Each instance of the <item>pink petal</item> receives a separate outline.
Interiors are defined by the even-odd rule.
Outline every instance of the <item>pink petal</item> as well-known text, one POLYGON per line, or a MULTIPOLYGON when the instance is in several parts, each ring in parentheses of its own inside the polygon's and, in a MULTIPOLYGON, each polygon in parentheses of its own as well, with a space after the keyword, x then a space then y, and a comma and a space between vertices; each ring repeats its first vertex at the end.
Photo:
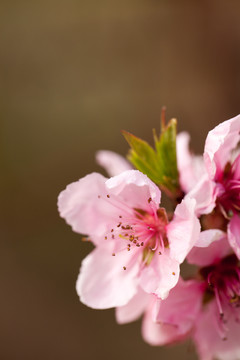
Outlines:
POLYGON ((239 259, 240 259, 240 218, 238 214, 234 214, 228 226, 228 236, 229 242, 232 248, 239 259))
POLYGON ((194 156, 189 150, 190 135, 186 132, 182 132, 177 135, 177 161, 180 179, 181 187, 186 194, 194 187, 196 183, 199 179, 206 171, 203 160, 203 156, 194 156))
POLYGON ((168 295, 169 291, 177 284, 179 276, 179 263, 175 260, 170 258, 169 253, 167 249, 165 249, 164 253, 161 254, 155 253, 152 259, 150 264, 145 266, 142 271, 140 277, 140 284, 146 293, 151 293, 156 295, 160 298, 165 299, 168 295))
POLYGON ((71 225, 73 230, 83 234, 101 236, 106 230, 105 222, 112 215, 113 211, 112 207, 105 202, 104 205, 98 198, 100 195, 104 197, 107 195, 105 186, 106 178, 101 175, 93 172, 92 174, 88 175, 76 182, 69 184, 65 190, 61 192, 58 198, 58 207, 61 217, 65 218, 66 222, 71 225))
POLYGON ((240 150, 238 147, 237 150, 234 152, 233 157, 233 167, 232 165, 233 173, 233 179, 238 179, 236 180, 240 179, 240 157, 239 150, 240 150), (235 159, 234 157, 235 155, 235 159))
POLYGON ((230 253, 231 249, 227 240, 227 237, 225 233, 220 230, 212 229, 210 230, 202 231, 198 240, 195 247, 191 250, 187 257, 188 262, 200 266, 207 266, 215 263, 230 253))
POLYGON ((196 202, 194 199, 186 198, 176 207, 173 220, 168 224, 167 229, 167 235, 169 242, 170 252, 170 256, 174 259, 181 263, 183 262, 188 253, 195 244, 199 236, 200 232, 200 224, 195 214, 195 210, 196 202))
POLYGON ((206 140, 204 154, 204 158, 207 170, 211 179, 212 179, 216 176, 223 171, 226 164, 231 158, 231 152, 237 145, 239 141, 240 121, 240 115, 237 116, 218 125, 214 129, 209 132, 206 140))
POLYGON ((183 281, 180 277, 178 284, 171 290, 167 299, 163 300, 154 300, 151 305, 145 317, 142 330, 144 339, 149 343, 153 345, 163 345, 182 340, 184 338, 189 334, 200 311, 202 300, 203 287, 201 283, 194 281, 183 281))
POLYGON ((88 306, 97 309, 103 309, 126 305, 136 293, 138 285, 138 280, 137 276, 139 269, 139 262, 136 261, 132 262, 131 255, 125 251, 112 256, 112 247, 108 244, 98 247, 83 260, 76 286, 77 291, 81 301, 88 306), (125 266, 127 270, 123 270, 125 266))
POLYGON ((156 185, 145 175, 135 170, 128 170, 108 180, 100 174, 94 173, 90 174, 76 182, 71 184, 59 195, 58 202, 58 206, 60 214, 72 227, 74 231, 89 235, 93 242, 98 243, 104 240, 104 235, 109 232, 112 226, 116 226, 120 216, 127 214, 128 216, 132 214, 134 208, 138 208, 153 212, 158 208, 161 195, 160 191, 156 185))
POLYGON ((119 324, 123 324, 131 322, 137 320, 144 312, 147 307, 148 304, 150 299, 150 295, 145 292, 140 288, 139 287, 137 292, 134 296, 125 306, 117 307, 116 310, 116 319, 119 324))
POLYGON ((159 346, 175 342, 180 341, 183 339, 183 335, 178 333, 177 328, 171 325, 167 324, 161 324, 155 323, 152 319, 152 315, 150 311, 148 311, 143 320, 142 327, 142 335, 144 340, 148 343, 153 346, 159 346))
POLYGON ((132 208, 138 208, 146 210, 150 212, 153 206, 155 211, 159 206, 161 198, 161 193, 158 187, 145 175, 139 171, 135 170, 129 170, 122 173, 117 176, 111 178, 106 182, 106 186, 112 194, 116 195, 119 199, 132 208))
POLYGON ((187 194, 186 198, 192 198, 196 200, 196 206, 195 211, 197 215, 200 215, 209 213, 214 209, 216 200, 218 194, 217 189, 217 185, 213 181, 209 179, 208 175, 204 174, 196 184, 196 186, 187 194))
POLYGON ((197 247, 203 248, 207 247, 213 243, 214 242, 219 240, 223 238, 226 238, 226 234, 222 231, 218 229, 210 229, 201 232, 197 241, 195 245, 197 247))
POLYGON ((120 155, 116 153, 111 151, 101 150, 96 153, 96 159, 98 164, 104 168, 110 177, 115 176, 119 174, 124 171, 132 169, 132 167, 128 161, 123 157, 120 155))

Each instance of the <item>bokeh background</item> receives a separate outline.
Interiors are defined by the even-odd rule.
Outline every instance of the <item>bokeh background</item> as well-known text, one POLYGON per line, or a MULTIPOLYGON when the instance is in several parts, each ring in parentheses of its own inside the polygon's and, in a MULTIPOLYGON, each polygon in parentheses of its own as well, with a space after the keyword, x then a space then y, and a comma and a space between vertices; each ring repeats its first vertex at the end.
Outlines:
POLYGON ((140 322, 120 326, 115 323, 114 310, 98 311, 89 309, 80 303, 75 292, 75 283, 81 261, 91 249, 90 244, 84 243, 58 215, 56 207, 57 195, 66 185, 90 172, 102 170, 95 164, 95 152, 99 149, 110 149, 125 155, 129 149, 119 130, 125 129, 151 142, 151 128, 159 128, 160 106, 167 105, 167 118, 177 117, 179 130, 188 130, 192 136, 192 147, 197 153, 202 151, 206 134, 214 126, 240 112, 240 5, 239 1, 204 0, 200 1, 184 0, 100 0, 0 0, 0 64, 1 72, 0 91, 1 139, 0 144, 1 182, 1 214, 0 218, 1 254, 0 358, 4 360, 127 359, 134 357, 138 359, 197 359, 191 343, 167 348, 150 347, 141 340, 140 322))

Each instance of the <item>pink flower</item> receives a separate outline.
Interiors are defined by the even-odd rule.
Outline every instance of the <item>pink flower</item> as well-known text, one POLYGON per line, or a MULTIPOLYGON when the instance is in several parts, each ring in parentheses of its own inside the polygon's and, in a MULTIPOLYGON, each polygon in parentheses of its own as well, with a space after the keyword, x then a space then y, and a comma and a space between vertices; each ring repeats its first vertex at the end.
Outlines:
POLYGON ((93 308, 106 308, 122 306, 128 303, 135 295, 139 286, 147 292, 156 294, 159 298, 165 298, 168 294, 169 290, 176 285, 179 275, 179 266, 195 243, 199 235, 200 229, 199 222, 195 215, 195 199, 187 199, 177 206, 172 221, 168 223, 167 214, 163 208, 159 208, 161 193, 158 187, 145 175, 135 170, 129 170, 109 179, 95 173, 89 175, 77 182, 71 184, 60 194, 58 203, 60 214, 72 226, 73 230, 87 235, 97 247, 83 261, 77 283, 77 291, 82 302, 93 308))
MULTIPOLYGON (((223 246, 227 249, 227 243, 226 238, 216 241, 216 247, 213 242, 206 250, 211 252, 213 257, 215 253, 215 261, 200 269, 200 273, 205 283, 205 293, 203 299, 203 308, 196 321, 193 337, 201 360, 212 360, 216 358, 223 360, 234 360, 239 358, 240 354, 240 266, 238 258, 234 254, 230 254, 220 259, 219 258, 219 247, 223 246)), ((202 254, 199 254, 199 263, 201 257, 203 260, 202 254)))
MULTIPOLYGON (((189 337, 193 339, 196 345, 199 356, 201 360, 212 360, 216 359, 227 360, 235 360, 239 358, 240 354, 240 263, 236 255, 232 253, 226 238, 223 234, 211 232, 214 238, 208 247, 202 248, 193 248, 188 257, 200 266, 199 275, 197 279, 184 281, 180 278, 178 284, 170 291, 169 295, 166 299, 161 300, 149 294, 148 305, 146 305, 146 294, 141 296, 140 306, 134 304, 140 313, 145 300, 145 307, 143 323, 143 336, 146 341, 152 345, 163 345, 184 340, 189 337)), ((124 308, 117 309, 118 318, 124 310, 125 318, 125 322, 132 317, 127 304, 124 308)), ((210 240, 210 234, 208 231, 203 237, 206 245, 210 240)))
POLYGON ((240 232, 240 170, 240 155, 238 149, 236 152, 236 147, 240 139, 239 135, 240 131, 240 115, 235 117, 222 123, 209 132, 206 140, 204 154, 204 161, 206 169, 206 173, 201 178, 193 190, 187 195, 196 199, 197 204, 196 209, 198 215, 207 214, 211 212, 214 208, 219 212, 229 221, 228 228, 228 236, 229 242, 239 259, 240 257, 240 242, 239 238, 240 232))
POLYGON ((152 345, 163 345, 170 344, 185 340, 190 335, 196 320, 200 313, 203 289, 202 283, 193 280, 183 281, 180 277, 178 284, 171 290, 167 299, 163 300, 153 298, 146 311, 143 319, 142 330, 142 334, 145 341, 152 345))
POLYGON ((239 358, 240 352, 240 264, 236 255, 232 254, 226 235, 222 232, 218 230, 210 230, 203 232, 201 245, 206 246, 210 244, 208 247, 194 247, 188 256, 188 261, 201 267, 199 273, 201 276, 205 289, 202 302, 202 309, 196 320, 194 328, 193 337, 201 360, 212 360, 216 358, 223 360, 234 360, 239 358), (211 235, 213 239, 210 239, 211 235))
POLYGON ((168 297, 164 300, 162 300, 153 295, 145 293, 140 288, 138 292, 127 305, 116 308, 116 316, 118 323, 122 324, 130 322, 135 320, 139 317, 144 314, 142 326, 142 334, 145 341, 154 346, 169 344, 185 340, 190 334, 201 309, 202 299, 204 288, 202 283, 194 280, 183 281, 180 277, 177 285, 171 290, 168 297))

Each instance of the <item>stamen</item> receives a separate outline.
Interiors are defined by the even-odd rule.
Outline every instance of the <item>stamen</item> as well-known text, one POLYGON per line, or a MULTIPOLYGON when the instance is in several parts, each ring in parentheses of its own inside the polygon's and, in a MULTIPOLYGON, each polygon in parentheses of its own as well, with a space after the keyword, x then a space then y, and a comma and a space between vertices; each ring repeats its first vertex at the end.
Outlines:
POLYGON ((123 248, 120 250, 116 242, 115 252, 113 254, 123 251, 136 251, 136 256, 141 247, 143 247, 143 254, 145 250, 145 254, 143 255, 142 264, 145 265, 149 265, 156 251, 160 250, 161 255, 164 250, 165 245, 164 240, 165 232, 165 228, 167 221, 165 210, 161 209, 161 211, 157 213, 151 198, 147 198, 150 205, 150 211, 146 211, 141 209, 133 209, 118 199, 114 195, 106 194, 107 199, 102 198, 102 201, 106 201, 114 207, 124 212, 119 216, 114 226, 111 227, 105 235, 106 240, 109 238, 116 241, 122 239, 123 241, 123 248), (124 244, 124 240, 128 242, 124 244))

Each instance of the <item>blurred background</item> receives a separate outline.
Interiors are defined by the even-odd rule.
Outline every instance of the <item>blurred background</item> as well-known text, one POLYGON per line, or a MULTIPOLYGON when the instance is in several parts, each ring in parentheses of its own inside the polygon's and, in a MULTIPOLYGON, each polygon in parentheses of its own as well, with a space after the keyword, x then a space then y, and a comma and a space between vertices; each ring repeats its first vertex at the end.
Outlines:
POLYGON ((89 309, 79 302, 74 288, 81 261, 92 248, 90 244, 83 243, 80 236, 72 231, 58 215, 56 205, 58 193, 69 183, 93 171, 102 171, 95 163, 95 152, 99 149, 111 149, 125 156, 128 148, 119 130, 125 129, 151 142, 153 126, 158 129, 161 105, 167 105, 167 118, 177 117, 179 131, 186 130, 192 135, 192 148, 199 153, 203 150, 204 140, 208 131, 220 122, 240 113, 240 42, 239 1, 204 0, 200 1, 184 0, 179 1, 163 0, 46 0, 0 0, 0 66, 1 70, 0 93, 1 136, 0 147, 1 175, 1 255, 0 358, 4 360, 22 360, 129 359, 135 356, 138 360, 149 359, 197 359, 191 343, 167 348, 150 347, 141 340, 140 322, 120 326, 115 323, 114 310, 98 311, 89 309))

